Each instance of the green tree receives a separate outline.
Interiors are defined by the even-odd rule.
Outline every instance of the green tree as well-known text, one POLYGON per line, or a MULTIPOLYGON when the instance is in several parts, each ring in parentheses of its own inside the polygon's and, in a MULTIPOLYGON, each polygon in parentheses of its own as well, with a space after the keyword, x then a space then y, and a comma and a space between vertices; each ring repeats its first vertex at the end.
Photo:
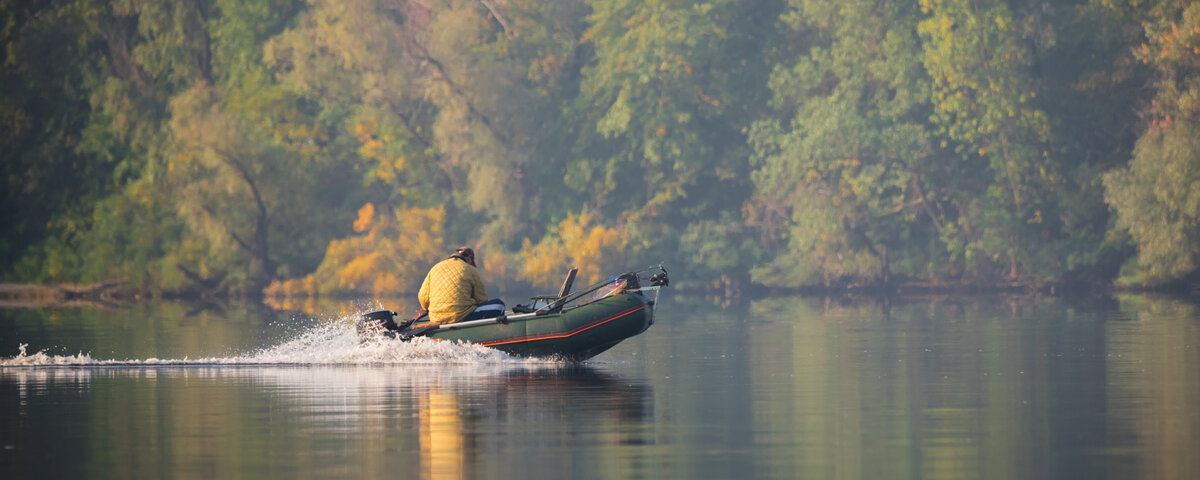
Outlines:
MULTIPOLYGON (((587 181, 583 187, 585 206, 614 222, 627 223, 631 249, 644 261, 678 257, 696 278, 725 274, 739 277, 745 274, 744 264, 723 273, 689 261, 675 252, 701 250, 706 237, 688 236, 689 242, 680 242, 683 233, 700 219, 736 218, 751 191, 743 130, 765 99, 764 85, 772 52, 772 24, 779 7, 772 2, 705 2, 663 0, 590 2, 593 9, 583 40, 594 49, 594 57, 583 70, 580 94, 574 105, 574 116, 584 121, 577 132, 578 144, 569 172, 587 181)), ((755 257, 753 251, 729 252, 747 259, 755 257)))
MULTIPOLYGON (((78 105, 80 120, 72 122, 59 121, 51 128, 64 142, 14 131, 37 149, 49 147, 74 150, 69 154, 60 150, 37 160, 47 167, 66 160, 69 167, 55 173, 56 178, 71 181, 60 189, 69 199, 73 194, 93 192, 91 198, 74 207, 55 208, 43 240, 30 246, 13 268, 20 278, 44 281, 89 280, 111 277, 132 280, 143 286, 144 273, 154 268, 124 269, 117 264, 124 259, 154 257, 153 251, 129 252, 143 242, 115 243, 99 249, 82 248, 92 245, 93 231, 115 232, 104 212, 111 212, 112 198, 134 190, 132 206, 139 209, 137 216, 154 219, 140 225, 146 228, 137 238, 161 241, 161 245, 173 244, 179 237, 165 238, 157 233, 174 232, 175 223, 145 196, 147 182, 143 180, 149 153, 164 143, 158 133, 164 109, 151 75, 134 59, 134 47, 139 37, 136 15, 118 5, 98 1, 82 0, 45 4, 34 20, 24 25, 21 30, 53 29, 53 34, 37 41, 45 48, 63 44, 62 56, 28 58, 31 65, 52 64, 64 69, 60 80, 71 87, 59 91, 61 96, 40 97, 47 103, 38 110, 44 113, 78 105), (84 105, 75 104, 82 98, 84 105)), ((46 188, 35 182, 24 184, 31 191, 21 199, 33 205, 28 211, 36 216, 39 191, 46 188)), ((32 179, 40 169, 16 163, 24 176, 32 179)), ((29 81, 40 81, 34 72, 14 70, 29 81)), ((125 239, 135 233, 127 229, 119 235, 125 239)), ((40 85, 55 85, 54 80, 40 85)))
POLYGON ((461 240, 484 238, 491 242, 519 241, 524 194, 519 177, 529 156, 524 146, 530 143, 537 125, 520 112, 534 103, 530 88, 523 82, 527 69, 509 59, 508 43, 518 17, 489 3, 457 1, 431 5, 360 0, 347 2, 315 2, 298 26, 271 43, 269 55, 287 84, 320 104, 323 116, 340 118, 363 159, 364 180, 370 190, 371 200, 382 208, 448 206, 448 234, 461 240))
POLYGON ((988 273, 987 263, 1006 265, 1006 277, 1017 280, 1022 272, 1021 266, 1038 249, 1049 200, 1043 194, 1053 185, 1049 178, 1056 175, 1054 159, 1048 156, 1049 125, 1047 115, 1030 102, 1038 93, 1031 66, 1034 61, 1033 44, 1041 26, 1037 15, 1029 11, 1016 11, 1004 1, 924 0, 920 9, 927 15, 918 26, 924 45, 923 63, 931 78, 934 109, 931 119, 944 143, 960 156, 957 167, 973 173, 969 181, 984 181, 975 188, 960 184, 953 188, 961 192, 981 191, 983 195, 960 200, 958 223, 965 237, 960 242, 971 266, 988 273))
POLYGON ((1044 10, 1042 21, 1054 27, 1042 30, 1044 39, 1038 41, 1032 69, 1038 80, 1038 95, 1031 103, 1049 115, 1050 136, 1049 155, 1055 160, 1057 173, 1046 180, 1043 195, 1053 201, 1043 203, 1044 226, 1053 227, 1054 236, 1038 238, 1038 248, 1032 250, 1034 270, 1061 272, 1062 282, 1101 284, 1111 281, 1120 265, 1132 252, 1127 243, 1114 235, 1107 235, 1112 220, 1104 200, 1104 189, 1101 180, 1102 171, 1127 163, 1141 126, 1138 116, 1132 114, 1145 99, 1146 72, 1140 63, 1133 60, 1130 47, 1140 41, 1135 34, 1138 30, 1127 17, 1089 2, 1079 1, 1060 4, 1044 10))
POLYGON ((87 27, 69 10, 67 1, 41 2, 7 0, 0 3, 0 42, 4 51, 0 73, 0 173, 0 219, 5 232, 0 241, 0 275, 8 276, 10 267, 32 245, 51 235, 83 228, 84 218, 91 204, 109 192, 119 175, 115 171, 120 160, 112 156, 91 157, 86 153, 81 133, 88 122, 90 111, 85 73, 101 56, 99 44, 78 42, 87 27))
MULTIPOLYGON (((836 4, 796 1, 784 18, 794 35, 812 46, 777 68, 771 80, 776 116, 757 122, 749 132, 755 151, 755 196, 749 222, 759 230, 764 246, 782 253, 754 270, 757 282, 788 286, 855 282, 886 283, 894 276, 937 281, 996 283, 1007 281, 1037 283, 1057 281, 1096 265, 1104 249, 1103 232, 1106 218, 1097 188, 1098 168, 1121 148, 1118 135, 1092 146, 1060 140, 1054 130, 1068 135, 1107 125, 1101 117, 1063 128, 1046 110, 1049 105, 1074 118, 1079 105, 1040 100, 1046 84, 1065 97, 1103 68, 1081 62, 1045 69, 1043 63, 1078 54, 1077 44, 1086 44, 1096 52, 1110 54, 1117 49, 1112 42, 1093 48, 1082 25, 1096 10, 1070 5, 1059 11, 998 2, 946 1, 911 3, 870 1, 836 4), (1052 20, 1076 29, 1060 49, 1052 20)), ((1112 93, 1111 86, 1089 88, 1112 93)))
POLYGON ((769 285, 790 286, 890 281, 893 272, 906 276, 918 276, 931 266, 927 251, 930 223, 946 229, 945 220, 933 213, 941 208, 924 175, 926 165, 943 159, 927 126, 929 80, 923 72, 916 34, 919 11, 907 2, 864 1, 834 4, 798 0, 784 17, 791 31, 810 40, 812 48, 777 68, 770 82, 778 118, 759 121, 750 130, 750 139, 755 147, 755 191, 753 224, 760 230, 769 249, 778 253, 754 272, 756 281, 769 285))
POLYGON ((213 7, 221 13, 203 24, 207 38, 195 55, 210 66, 199 69, 191 87, 173 95, 169 106, 172 147, 163 160, 167 165, 166 183, 174 193, 173 205, 203 251, 203 261, 177 267, 196 280, 222 288, 256 292, 279 275, 315 267, 319 251, 331 239, 330 228, 340 218, 314 206, 339 200, 329 192, 352 187, 349 168, 318 145, 330 136, 306 101, 276 83, 263 60, 263 45, 294 16, 294 8, 270 1, 248 2, 217 1, 213 7))
POLYGON ((296 12, 297 2, 95 2, 83 0, 62 7, 61 14, 82 24, 79 43, 99 45, 105 61, 81 65, 92 106, 79 148, 93 161, 119 157, 113 194, 81 216, 82 226, 47 244, 26 259, 23 269, 73 279, 115 276, 136 281, 137 288, 227 291, 257 291, 279 272, 280 259, 298 271, 316 266, 315 254, 299 251, 318 249, 328 241, 327 234, 299 236, 330 216, 306 211, 313 197, 325 199, 318 186, 336 187, 339 168, 311 168, 318 149, 311 147, 323 138, 302 103, 277 87, 262 63, 262 43, 282 29, 296 12))
POLYGON ((1105 174, 1106 199, 1117 213, 1116 227, 1130 234, 1137 247, 1137 267, 1127 270, 1123 283, 1156 284, 1189 278, 1200 269, 1200 125, 1200 63, 1200 5, 1191 2, 1166 1, 1154 4, 1146 10, 1132 12, 1144 21, 1143 42, 1136 51, 1136 57, 1153 70, 1156 93, 1147 113, 1149 125, 1138 141, 1129 165, 1105 174))

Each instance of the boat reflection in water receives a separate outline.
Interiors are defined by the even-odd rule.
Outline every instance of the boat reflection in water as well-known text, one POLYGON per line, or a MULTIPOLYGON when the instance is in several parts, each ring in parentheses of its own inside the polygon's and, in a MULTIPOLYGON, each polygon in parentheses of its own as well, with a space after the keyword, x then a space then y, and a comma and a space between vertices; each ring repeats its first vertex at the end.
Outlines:
POLYGON ((600 462, 594 456, 584 452, 596 442, 610 446, 653 443, 653 438, 643 435, 645 424, 653 422, 651 389, 647 385, 633 384, 584 366, 551 370, 521 369, 487 377, 484 381, 468 385, 438 384, 416 389, 414 399, 419 408, 421 476, 434 479, 475 477, 496 470, 491 462, 498 458, 510 457, 503 462, 519 462, 500 468, 518 474, 523 469, 542 471, 547 462, 562 462, 562 469, 579 469, 578 474, 593 472, 600 465, 583 466, 600 462), (543 466, 521 465, 525 462, 539 462, 543 466))
POLYGON ((424 478, 438 479, 445 478, 464 478, 465 463, 462 415, 458 407, 458 397, 452 392, 439 387, 434 387, 423 396, 420 417, 420 447, 424 478))

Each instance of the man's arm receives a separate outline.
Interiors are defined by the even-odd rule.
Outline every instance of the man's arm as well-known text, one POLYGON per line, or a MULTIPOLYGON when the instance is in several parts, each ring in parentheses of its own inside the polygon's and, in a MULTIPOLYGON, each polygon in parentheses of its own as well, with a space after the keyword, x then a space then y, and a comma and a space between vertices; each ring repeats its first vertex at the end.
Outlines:
POLYGON ((419 303, 422 309, 428 310, 429 304, 429 274, 425 277, 419 290, 418 297, 419 303))
POLYGON ((476 305, 486 302, 489 299, 486 293, 486 290, 478 273, 474 267, 468 268, 468 270, 472 287, 472 298, 476 305))

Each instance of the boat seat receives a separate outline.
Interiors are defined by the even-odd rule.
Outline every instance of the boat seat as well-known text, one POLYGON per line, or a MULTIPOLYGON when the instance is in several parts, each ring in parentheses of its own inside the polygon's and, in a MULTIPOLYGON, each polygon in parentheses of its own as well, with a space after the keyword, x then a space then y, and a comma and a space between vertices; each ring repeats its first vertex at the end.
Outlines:
POLYGON ((569 271, 561 287, 558 295, 560 298, 568 295, 571 289, 578 272, 578 268, 572 267, 569 271))
MULTIPOLYGON (((534 302, 535 309, 563 298, 567 296, 570 292, 579 269, 577 267, 570 268, 557 296, 548 295, 536 296, 531 297, 534 302)), ((562 305, 557 305, 551 312, 561 310, 562 305)))

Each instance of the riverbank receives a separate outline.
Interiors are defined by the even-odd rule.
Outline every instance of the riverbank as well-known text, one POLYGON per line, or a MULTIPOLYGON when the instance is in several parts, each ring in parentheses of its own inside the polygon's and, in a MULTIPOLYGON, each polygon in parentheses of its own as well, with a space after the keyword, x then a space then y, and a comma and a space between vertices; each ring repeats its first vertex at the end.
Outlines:
POLYGON ((120 305, 113 293, 124 283, 116 280, 108 280, 84 285, 69 283, 54 285, 48 285, 13 283, 0 283, 0 308, 33 308, 51 306, 87 306, 112 307, 120 305))
MULTIPOLYGON (((699 288, 683 285, 670 287, 675 294, 694 295, 721 299, 721 303, 730 304, 767 297, 793 295, 806 296, 921 297, 931 295, 953 295, 1026 294, 1071 297, 1131 293, 1167 295, 1186 299, 1200 297, 1200 282, 1178 282, 1168 285, 1146 286, 1124 286, 1094 283, 1082 284, 1053 284, 1037 286, 1023 283, 965 284, 917 282, 902 282, 891 284, 862 284, 776 288, 759 285, 699 288)), ((0 283, 0 308, 33 308, 55 306, 90 306, 102 308, 114 308, 126 303, 157 296, 138 294, 124 289, 125 283, 116 279, 88 284, 65 283, 54 285, 15 283, 0 283)), ((340 295, 285 297, 266 295, 251 295, 237 298, 248 299, 257 298, 278 308, 294 308, 327 300, 344 301, 373 296, 345 292, 340 295)), ((182 292, 175 292, 161 297, 179 300, 230 300, 234 298, 182 292)), ((525 298, 531 292, 521 289, 514 291, 497 291, 502 297, 525 298)), ((403 303, 410 295, 401 293, 388 297, 403 303)))

